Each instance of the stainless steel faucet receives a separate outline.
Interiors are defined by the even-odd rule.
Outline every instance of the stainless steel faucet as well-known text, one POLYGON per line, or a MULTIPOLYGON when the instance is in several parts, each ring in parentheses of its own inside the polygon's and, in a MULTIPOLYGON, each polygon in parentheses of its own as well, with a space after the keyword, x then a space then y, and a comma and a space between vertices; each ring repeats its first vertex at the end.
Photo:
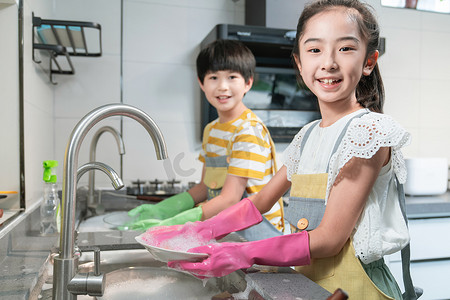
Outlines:
POLYGON ((168 156, 165 142, 162 133, 154 121, 144 112, 132 106, 123 104, 109 104, 95 109, 82 118, 75 127, 71 134, 66 148, 63 175, 62 208, 62 226, 60 236, 60 243, 59 254, 54 259, 53 284, 53 299, 60 300, 72 300, 78 298, 67 289, 69 283, 76 274, 77 270, 78 258, 74 256, 75 237, 75 223, 77 175, 76 177, 79 151, 82 142, 87 133, 95 124, 104 119, 113 116, 124 116, 129 117, 137 121, 146 129, 153 141, 156 153, 158 159, 166 159, 168 156))
POLYGON ((123 182, 121 178, 114 169, 113 169, 109 166, 103 163, 99 162, 91 161, 78 168, 77 173, 77 183, 79 180, 86 172, 97 169, 105 173, 110 179, 114 188, 114 189, 118 190, 124 187, 124 186, 123 182))
MULTIPOLYGON (((118 131, 114 128, 110 126, 104 126, 99 129, 94 135, 91 141, 90 147, 90 151, 89 162, 96 162, 96 150, 98 142, 100 137, 103 133, 107 132, 111 133, 114 137, 116 141, 120 156, 121 155, 125 154, 125 148, 124 143, 122 137, 118 131)), ((88 192, 87 204, 89 208, 93 208, 95 209, 98 204, 95 198, 95 172, 93 171, 89 173, 89 177, 88 192)), ((120 177, 123 177, 122 168, 120 168, 120 177)))
MULTIPOLYGON (((94 272, 86 273, 77 273, 70 281, 67 287, 70 292, 75 295, 83 295, 88 294, 92 296, 102 296, 104 291, 106 278, 103 273, 100 272, 100 249, 96 247, 93 249, 94 253, 94 272)), ((118 190, 124 187, 123 181, 115 171, 109 166, 100 162, 89 162, 78 168, 77 173, 77 183, 85 173, 91 170, 97 169, 105 173, 110 179, 114 188, 118 190)))

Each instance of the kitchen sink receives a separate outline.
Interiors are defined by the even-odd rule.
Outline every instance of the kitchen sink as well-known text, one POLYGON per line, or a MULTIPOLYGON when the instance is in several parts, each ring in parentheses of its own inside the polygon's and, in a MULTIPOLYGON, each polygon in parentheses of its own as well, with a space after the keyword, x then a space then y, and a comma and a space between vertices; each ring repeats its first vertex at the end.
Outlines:
MULTIPOLYGON (((123 295, 127 295, 126 299, 133 299, 137 300, 144 299, 209 299, 219 294, 240 294, 246 290, 247 284, 245 280, 245 273, 241 271, 235 272, 227 276, 219 278, 212 278, 207 281, 203 281, 187 273, 168 268, 166 263, 154 260, 146 249, 129 249, 121 250, 101 251, 101 257, 100 272, 106 274, 104 297, 78 296, 78 299, 95 299, 102 300, 125 299, 123 295)), ((48 300, 52 298, 52 258, 51 255, 45 265, 45 269, 35 288, 36 292, 30 295, 30 299, 48 300)), ((94 251, 83 251, 79 258, 79 273, 94 272, 94 251)), ((240 299, 248 299, 244 297, 240 299)))
MULTIPOLYGON (((133 238, 141 233, 137 231, 122 231, 114 229, 104 222, 103 218, 109 214, 119 211, 127 211, 145 202, 128 197, 119 191, 102 193, 102 207, 100 214, 81 219, 77 226, 76 245, 79 250, 78 273, 91 273, 95 271, 94 260, 94 249, 100 249, 100 271, 106 277, 103 297, 94 297, 82 295, 77 296, 78 300, 147 299, 219 299, 223 298, 234 299, 326 299, 331 294, 302 275, 287 267, 278 267, 256 266, 246 270, 239 270, 223 277, 210 279, 203 281, 187 273, 168 268, 166 263, 155 260, 142 245, 138 244, 133 238)), ((53 258, 57 253, 52 253, 42 268, 37 282, 30 295, 29 300, 46 300, 52 298, 53 268, 53 258)), ((231 233, 220 241, 233 242, 241 242, 246 241, 238 233, 231 233)))
MULTIPOLYGON (((154 259, 144 247, 135 241, 134 237, 142 233, 137 231, 121 231, 104 221, 105 217, 120 213, 124 213, 137 206, 149 202, 138 200, 126 195, 123 191, 101 191, 101 208, 88 212, 87 217, 81 217, 77 225, 76 244, 80 252, 78 264, 78 273, 94 273, 94 248, 100 249, 100 272, 105 274, 105 288, 103 297, 93 297, 85 295, 78 295, 76 299, 96 299, 100 300, 121 299, 137 299, 210 299, 216 295, 225 293, 232 294, 245 292, 247 285, 244 271, 239 271, 221 278, 212 278, 207 281, 203 281, 187 273, 168 268, 166 263, 154 259)), ((53 257, 52 253, 43 268, 42 273, 30 298, 32 300, 46 300, 52 298, 53 268, 53 257)), ((239 235, 231 234, 226 241, 243 241, 239 235)), ((83 191, 79 197, 83 198, 83 191)), ((79 202, 83 203, 83 199, 79 202)), ((240 299, 248 299, 244 297, 240 299)))

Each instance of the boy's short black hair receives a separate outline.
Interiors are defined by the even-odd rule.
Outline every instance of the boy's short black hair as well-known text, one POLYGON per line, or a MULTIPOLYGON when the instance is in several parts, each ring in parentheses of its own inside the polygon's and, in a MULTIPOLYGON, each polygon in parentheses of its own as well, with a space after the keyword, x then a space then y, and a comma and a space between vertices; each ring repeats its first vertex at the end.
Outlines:
POLYGON ((197 76, 202 84, 207 73, 212 72, 228 70, 240 73, 244 78, 246 82, 253 77, 256 64, 255 58, 251 50, 242 43, 234 40, 217 40, 207 45, 203 50, 202 48, 197 58, 196 64, 197 68, 197 76))

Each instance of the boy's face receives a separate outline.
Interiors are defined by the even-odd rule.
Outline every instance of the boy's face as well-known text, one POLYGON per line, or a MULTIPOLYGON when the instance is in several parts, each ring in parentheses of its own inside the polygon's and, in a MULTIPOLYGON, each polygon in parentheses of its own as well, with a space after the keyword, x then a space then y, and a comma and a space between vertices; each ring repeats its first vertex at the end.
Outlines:
POLYGON ((247 83, 243 76, 238 72, 225 70, 221 71, 211 72, 207 73, 202 84, 199 80, 200 87, 204 92, 209 103, 217 109, 221 122, 227 121, 238 117, 246 107, 242 102, 243 97, 250 89, 253 82, 253 78, 250 78, 247 83))

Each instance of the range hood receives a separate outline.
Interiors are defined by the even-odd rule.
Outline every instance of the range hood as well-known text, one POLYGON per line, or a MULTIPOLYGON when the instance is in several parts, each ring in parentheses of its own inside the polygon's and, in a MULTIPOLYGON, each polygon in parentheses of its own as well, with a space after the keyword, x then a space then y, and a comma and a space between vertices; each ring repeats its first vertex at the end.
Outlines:
POLYGON ((295 36, 295 31, 285 29, 269 28, 262 26, 239 25, 229 24, 218 24, 208 34, 201 43, 201 48, 205 47, 209 43, 219 39, 238 40, 245 44, 253 53, 257 62, 257 67, 270 67, 293 68, 291 57, 295 36))
MULTIPOLYGON (((285 0, 281 1, 277 0, 246 0, 245 7, 245 24, 251 26, 259 26, 271 28, 285 28, 294 31, 294 39, 295 37, 295 32, 297 25, 298 19, 305 5, 309 1, 303 0, 285 0)), ((386 41, 384 37, 380 37, 380 44, 378 50, 381 57, 385 52, 385 45, 386 41)))

